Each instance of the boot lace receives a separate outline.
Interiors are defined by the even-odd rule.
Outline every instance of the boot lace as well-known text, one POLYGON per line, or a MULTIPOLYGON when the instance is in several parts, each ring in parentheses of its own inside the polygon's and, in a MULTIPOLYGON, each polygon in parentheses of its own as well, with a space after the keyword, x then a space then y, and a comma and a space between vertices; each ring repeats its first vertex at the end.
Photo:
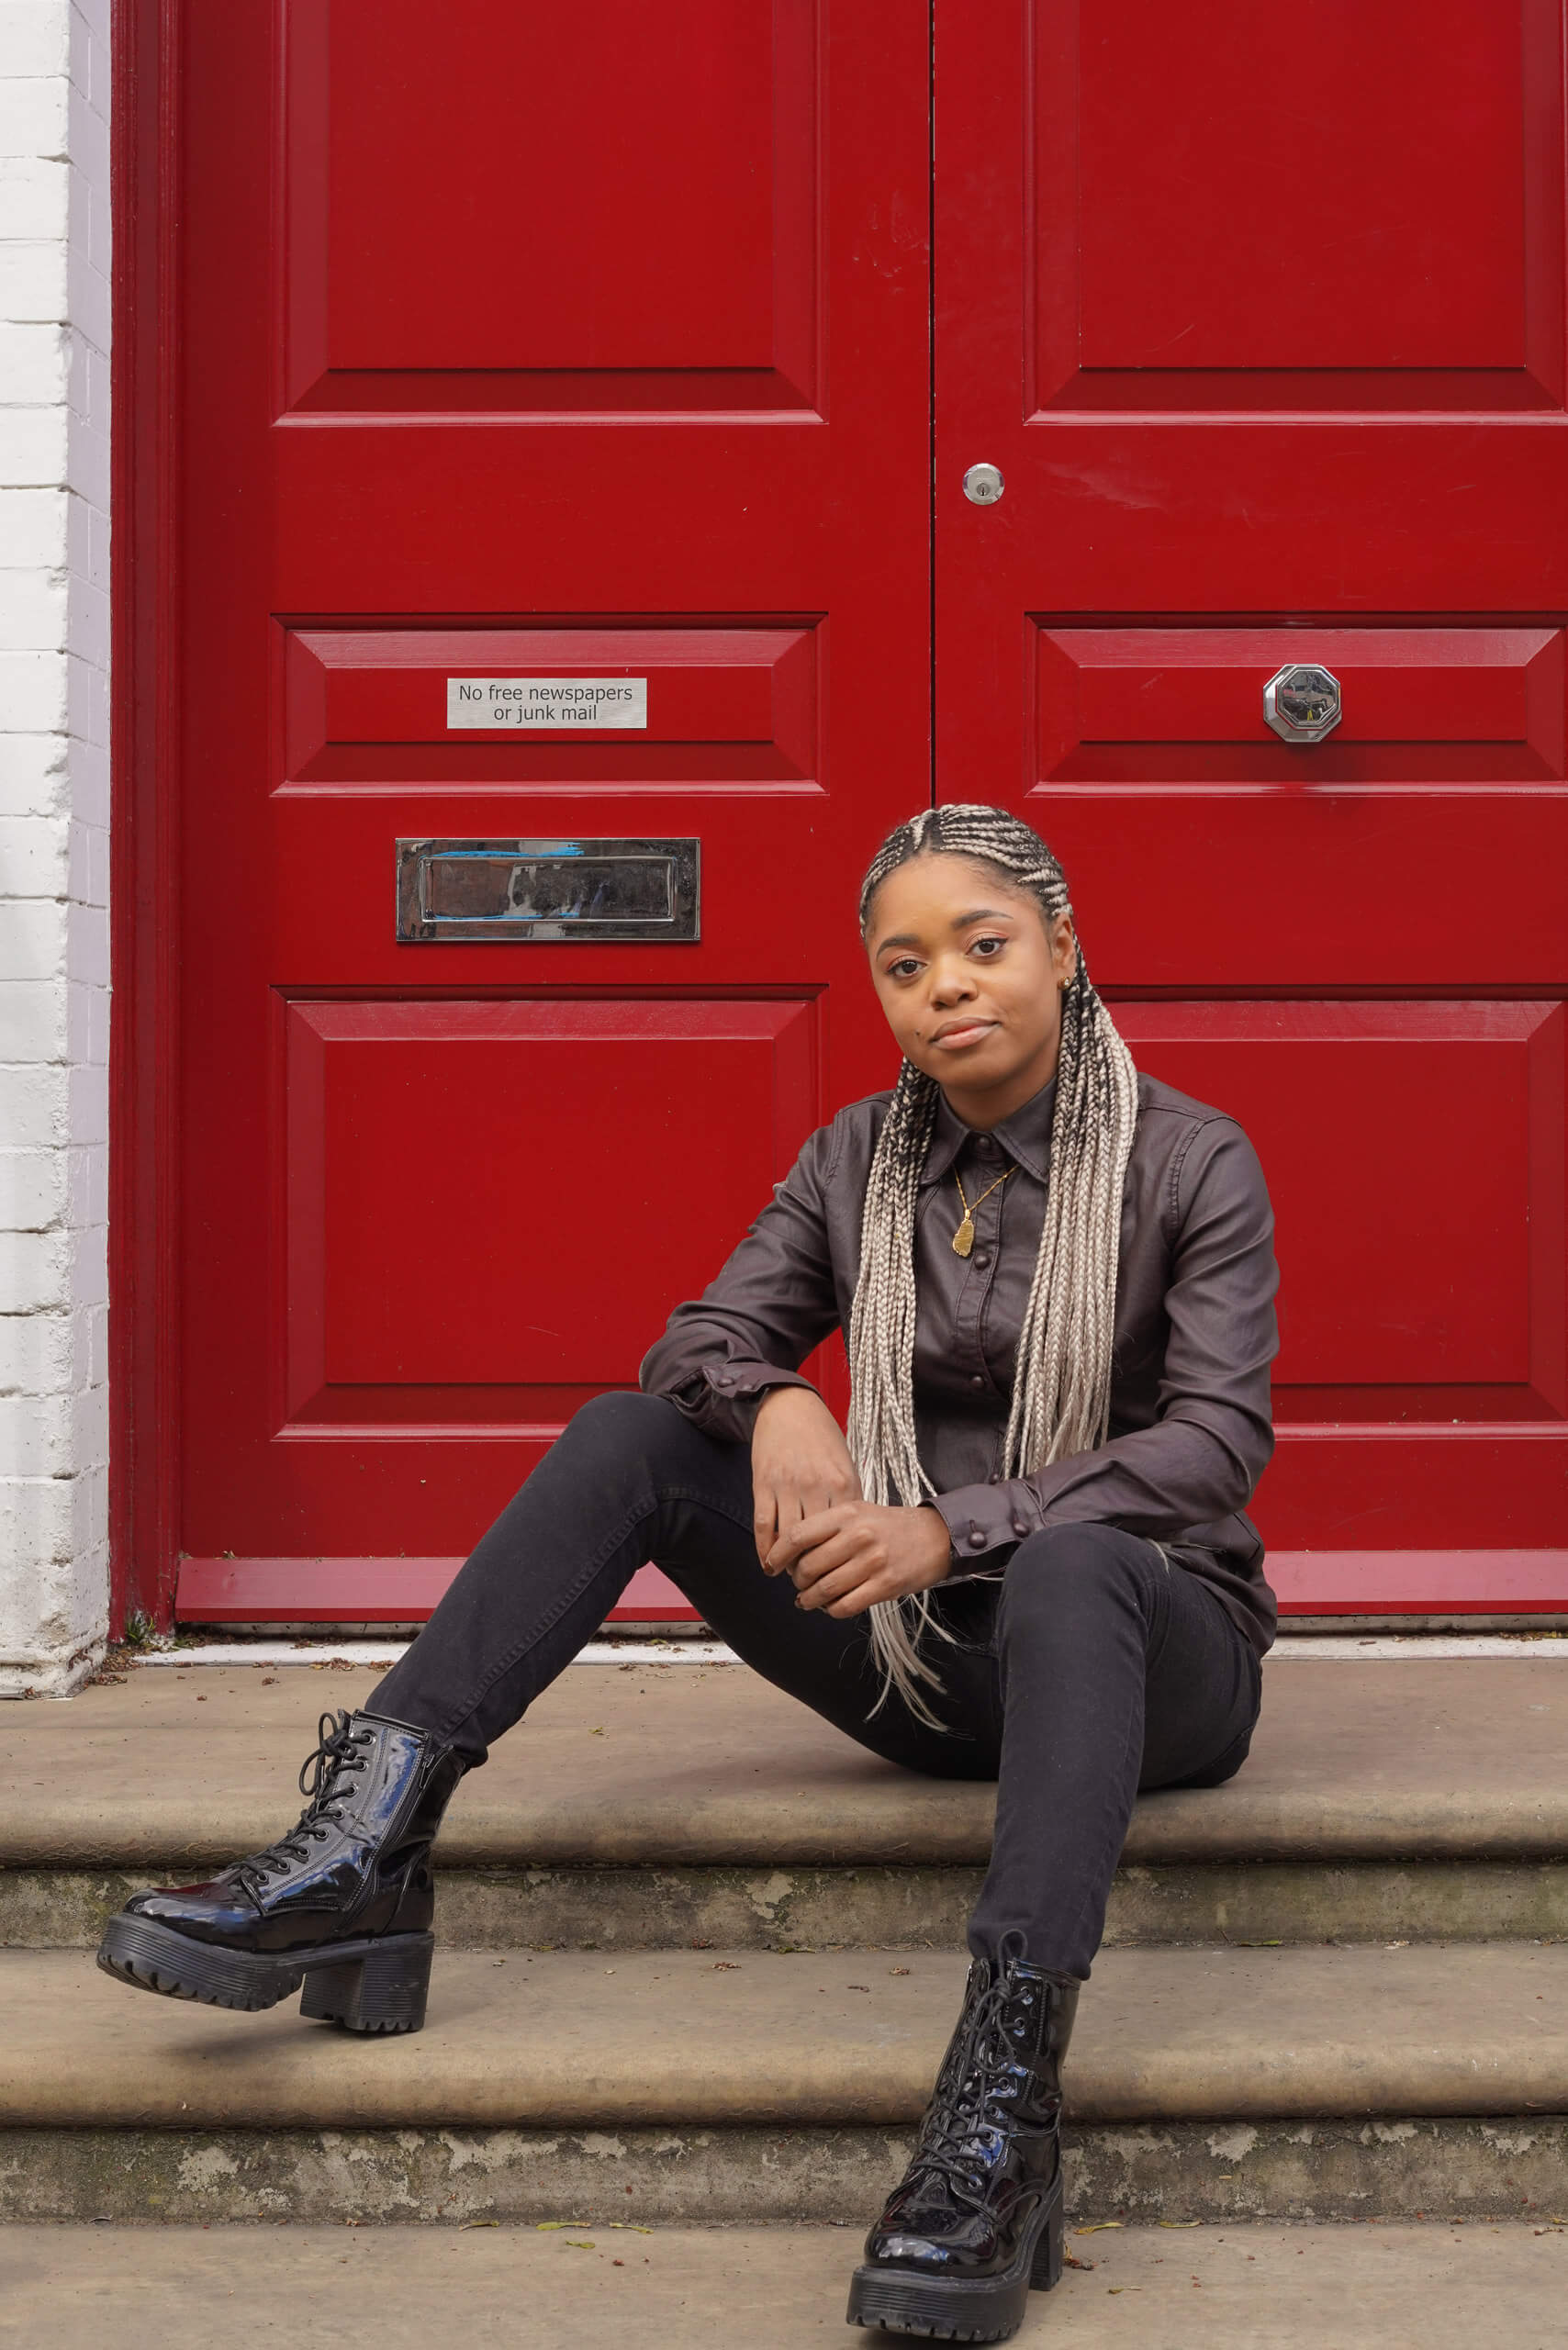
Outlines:
POLYGON ((262 1893, 272 1875, 287 1875, 294 1865, 308 1858, 311 1843, 324 1841, 342 1820, 341 1804, 350 1791, 348 1782, 366 1770, 368 1758, 362 1750, 374 1744, 373 1729, 352 1730, 350 1713, 326 1711, 319 1718, 317 1748, 301 1767, 297 1784, 308 1806, 293 1830, 236 1867, 235 1874, 241 1884, 262 1893))
POLYGON ((914 2168, 942 2176, 959 2200, 978 2209, 989 2184, 989 2165, 1005 2147, 1004 2112, 992 2112, 993 2100, 1012 2101, 1018 2063, 1003 2034, 1002 2020, 1010 1997, 1009 1986, 1000 1973, 976 2003, 964 2039, 938 2079, 922 2128, 914 2168))

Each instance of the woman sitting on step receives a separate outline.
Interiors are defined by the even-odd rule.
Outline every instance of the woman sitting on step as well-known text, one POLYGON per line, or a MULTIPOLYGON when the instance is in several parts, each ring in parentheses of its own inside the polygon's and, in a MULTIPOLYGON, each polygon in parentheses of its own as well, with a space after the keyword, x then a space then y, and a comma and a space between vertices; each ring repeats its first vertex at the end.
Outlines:
POLYGON ((206 1886, 137 1895, 107 1930, 100 1964, 132 1985, 238 2009, 265 2009, 304 1984, 303 2012, 364 2032, 419 2029, 432 1952, 431 1843, 453 1789, 595 1633, 641 1563, 652 1558, 747 1664, 878 1754, 913 1772, 998 1781, 993 1854, 969 1930, 969 1985, 907 2174, 872 2229, 851 2288, 851 2321, 970 2342, 1003 2339, 1062 2267, 1061 2066, 1137 1790, 1223 1782, 1247 1756, 1275 1612, 1246 1504, 1271 1453, 1270 1364, 1276 1351, 1271 1212, 1255 1153, 1235 1121, 1138 1072, 1088 976, 1059 864, 1028 825, 990 806, 949 806, 918 814, 883 843, 865 880, 859 912, 873 985, 904 1060, 895 1090, 849 1105, 814 1136, 702 1299, 679 1306, 642 1367, 641 1393, 607 1393, 583 1407, 477 1547, 368 1710, 327 1720, 297 1828, 206 1886), (847 1437, 797 1367, 836 1326, 846 1331, 853 1386, 847 1437))

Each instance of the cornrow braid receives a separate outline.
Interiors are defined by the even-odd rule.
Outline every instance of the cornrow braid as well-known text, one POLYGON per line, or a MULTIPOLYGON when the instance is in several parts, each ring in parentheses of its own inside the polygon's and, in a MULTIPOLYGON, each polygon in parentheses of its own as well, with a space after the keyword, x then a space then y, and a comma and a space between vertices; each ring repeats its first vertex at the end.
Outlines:
MULTIPOLYGON (((1081 946, 1072 978, 1063 991, 1048 1192, 1036 1262, 1019 1335, 1002 1473, 1018 1477, 1102 1443, 1107 1434, 1122 1191, 1137 1118, 1137 1073, 1130 1054, 1091 982, 1081 946)), ((868 1501, 915 1505, 935 1491, 919 1459, 913 1400, 915 1207, 939 1096, 938 1084, 904 1060, 868 1178, 849 1344, 852 1391, 847 1441, 868 1501)), ((894 869, 921 854, 957 854, 981 863, 1036 899, 1047 921, 1070 910, 1066 878, 1057 859, 1033 828, 1001 809, 975 803, 927 809, 887 836, 862 883, 858 917, 864 934, 877 890, 894 869)), ((951 1639, 924 1595, 873 1606, 869 1632, 883 1680, 875 1712, 894 1687, 920 1720, 941 1729, 919 1686, 941 1687, 941 1676, 920 1650, 924 1636, 951 1639)))

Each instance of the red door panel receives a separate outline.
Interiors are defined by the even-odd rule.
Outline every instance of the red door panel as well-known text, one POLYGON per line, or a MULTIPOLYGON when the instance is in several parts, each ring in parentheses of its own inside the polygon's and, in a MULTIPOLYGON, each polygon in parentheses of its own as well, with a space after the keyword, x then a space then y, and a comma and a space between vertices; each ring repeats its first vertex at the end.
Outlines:
POLYGON ((1026 408, 1324 411, 1559 408, 1563 392, 1562 51, 1559 0, 1378 0, 1374 8, 1309 0, 1289 10, 1248 6, 1245 0, 1190 0, 1179 10, 1104 0, 1025 0, 938 16, 938 102, 954 184, 974 151, 959 122, 961 61, 943 38, 961 31, 969 40, 969 78, 978 108, 1001 86, 1028 95, 991 156, 1021 157, 1023 186, 993 187, 994 225, 1025 237, 1026 408))
POLYGON ((555 12, 501 0, 241 0, 188 15, 185 62, 181 981, 184 1010, 184 1552, 178 1606, 189 1617, 383 1619, 419 1615, 578 1402, 634 1377, 672 1303, 702 1284, 815 1122, 891 1073, 853 923, 855 888, 876 839, 929 792, 928 30, 865 0, 688 1, 675 16, 613 0, 555 12), (398 841, 700 839, 700 934, 688 942, 397 940, 398 841), (454 723, 451 680, 638 682, 645 723, 536 733, 454 723))
POLYGON ((1568 931, 1568 767, 1564 767, 1564 636, 1561 627, 1148 627, 1117 628, 1036 627, 1032 775, 1026 801, 1066 864, 1094 948, 1094 967, 1125 986, 1282 986, 1558 988, 1568 931), (1284 743, 1262 721, 1265 682, 1292 659, 1324 663, 1342 686, 1344 715, 1331 735, 1309 747, 1284 743), (1433 919, 1461 872, 1477 906, 1508 908, 1484 943, 1462 919, 1433 919), (1160 918, 1129 878, 1132 866, 1158 878, 1160 918), (1299 903, 1303 875, 1321 874, 1308 916, 1299 903))
POLYGON ((1406 0, 1361 12, 1315 0, 1284 13, 1219 0, 1175 12, 1103 0, 937 0, 935 62, 935 733, 939 797, 1002 797, 1036 821, 1067 865, 1091 965, 1146 1067, 1240 1116, 1257 1140, 1278 1206, 1282 1278, 1277 1453, 1256 1502, 1288 1608, 1568 1606, 1568 1426, 1563 1021, 1568 985, 1568 782, 1565 778, 1562 53, 1558 0, 1406 0), (1285 744, 1267 725, 1261 689, 1278 667, 1317 661, 1340 682, 1341 722, 1318 744, 1285 744), (1001 468, 1001 500, 971 505, 962 477, 978 462, 1001 468))

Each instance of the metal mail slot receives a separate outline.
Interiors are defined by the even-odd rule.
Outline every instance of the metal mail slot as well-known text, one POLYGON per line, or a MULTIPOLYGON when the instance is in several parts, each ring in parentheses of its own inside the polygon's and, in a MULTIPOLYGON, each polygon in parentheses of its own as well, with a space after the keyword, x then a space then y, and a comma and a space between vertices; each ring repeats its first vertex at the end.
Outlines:
POLYGON ((695 838, 640 840, 592 839, 493 841, 400 839, 398 843, 397 938, 402 943, 688 942, 700 937, 700 841, 695 838))

